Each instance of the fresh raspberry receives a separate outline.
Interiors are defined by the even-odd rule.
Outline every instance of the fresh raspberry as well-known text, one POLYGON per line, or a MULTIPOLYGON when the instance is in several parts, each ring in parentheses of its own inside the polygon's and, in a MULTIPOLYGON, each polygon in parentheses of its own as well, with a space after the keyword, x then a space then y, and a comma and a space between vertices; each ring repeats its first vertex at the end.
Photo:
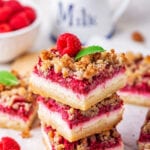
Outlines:
POLYGON ((24 9, 24 11, 26 14, 31 23, 35 20, 36 16, 35 10, 32 8, 28 6, 25 6, 24 9))
POLYGON ((4 6, 3 5, 3 1, 1 0, 0 1, 0 7, 4 6))
POLYGON ((20 150, 20 147, 18 143, 13 139, 9 137, 3 137, 1 141, 3 149, 1 150, 20 150))
POLYGON ((0 144, 0 150, 3 150, 3 146, 1 141, 0 144))
POLYGON ((11 8, 7 6, 4 6, 0 8, 0 21, 3 22, 7 21, 11 16, 12 12, 12 9, 11 8))
POLYGON ((58 38, 57 43, 57 49, 61 55, 68 54, 68 55, 73 57, 74 56, 78 53, 79 50, 80 52, 81 47, 81 43, 77 36, 74 35, 69 33, 63 33, 65 34, 61 34, 58 38))
POLYGON ((9 24, 5 23, 1 23, 0 26, 0 33, 8 32, 11 31, 11 28, 9 24))
POLYGON ((19 12, 21 13, 18 13, 11 18, 10 22, 9 22, 12 29, 15 30, 28 26, 30 23, 30 22, 25 13, 23 12, 19 12))
POLYGON ((10 1, 6 1, 4 5, 9 7, 12 8, 13 12, 14 13, 18 12, 22 10, 23 10, 23 6, 16 0, 8 0, 10 1))

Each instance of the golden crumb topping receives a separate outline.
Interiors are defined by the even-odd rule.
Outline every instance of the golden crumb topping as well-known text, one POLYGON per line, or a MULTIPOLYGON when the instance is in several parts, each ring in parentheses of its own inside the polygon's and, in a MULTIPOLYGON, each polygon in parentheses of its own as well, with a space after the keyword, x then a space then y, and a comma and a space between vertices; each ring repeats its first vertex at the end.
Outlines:
POLYGON ((117 55, 113 49, 109 51, 102 52, 88 55, 82 57, 81 59, 77 60, 76 60, 72 57, 71 57, 67 54, 60 56, 57 50, 53 49, 51 50, 43 50, 40 55, 40 58, 41 62, 39 66, 37 66, 45 75, 47 74, 49 69, 53 68, 56 73, 62 73, 63 77, 65 78, 69 76, 73 76, 77 78, 78 79, 89 79, 89 80, 93 77, 99 74, 99 72, 104 71, 102 70, 109 69, 111 72, 113 68, 114 67, 118 67, 123 66, 125 61, 126 61, 126 58, 124 54, 119 54, 117 55))
MULTIPOLYGON (((120 99, 116 93, 114 94, 113 94, 109 97, 106 98, 102 101, 93 106, 89 109, 85 111, 79 110, 78 110, 80 114, 82 114, 84 116, 92 118, 93 117, 98 115, 100 108, 104 108, 104 106, 113 105, 113 106, 117 105, 120 100, 120 99)), ((73 108, 71 108, 68 110, 69 120, 74 120, 76 117, 75 109, 73 108)))
MULTIPOLYGON (((112 129, 112 130, 101 132, 100 134, 96 134, 82 139, 72 143, 67 142, 69 146, 70 144, 74 146, 71 146, 71 150, 90 150, 91 143, 97 143, 95 142, 101 143, 105 142, 103 143, 111 142, 115 143, 117 139, 121 137, 120 136, 118 132, 117 133, 116 129, 112 129)), ((50 140, 52 144, 56 150, 65 150, 65 144, 60 142, 61 141, 63 141, 63 137, 60 135, 59 135, 57 131, 51 128, 49 132, 48 130, 48 135, 50 140)))
POLYGON ((128 83, 131 84, 136 84, 142 82, 146 82, 150 87, 150 56, 142 56, 142 54, 134 54, 131 52, 129 52, 126 54, 127 58, 127 69, 128 83))
POLYGON ((0 104, 1 104, 6 107, 10 107, 16 110, 21 106, 23 106, 26 111, 29 111, 33 101, 35 100, 35 96, 32 95, 34 95, 31 90, 31 89, 28 85, 28 77, 23 77, 19 75, 16 71, 12 71, 13 74, 18 78, 19 82, 19 84, 14 86, 6 86, 2 84, 0 84, 0 104))
POLYGON ((26 130, 21 133, 21 137, 24 138, 30 138, 31 136, 30 131, 28 129, 26 130))
POLYGON ((150 121, 149 121, 146 123, 145 124, 143 127, 143 132, 146 133, 150 133, 150 121))

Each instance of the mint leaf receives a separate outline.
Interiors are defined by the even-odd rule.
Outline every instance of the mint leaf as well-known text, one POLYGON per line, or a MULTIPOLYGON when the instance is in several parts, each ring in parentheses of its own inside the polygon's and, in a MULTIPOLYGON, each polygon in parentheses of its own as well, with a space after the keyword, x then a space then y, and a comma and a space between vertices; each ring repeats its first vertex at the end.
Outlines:
POLYGON ((10 86, 17 85, 19 82, 17 78, 11 73, 7 71, 0 71, 0 83, 6 85, 6 86, 10 86))
POLYGON ((104 52, 105 51, 102 47, 98 46, 91 46, 84 48, 79 51, 75 57, 75 60, 77 60, 82 57, 87 55, 92 54, 99 52, 104 52))

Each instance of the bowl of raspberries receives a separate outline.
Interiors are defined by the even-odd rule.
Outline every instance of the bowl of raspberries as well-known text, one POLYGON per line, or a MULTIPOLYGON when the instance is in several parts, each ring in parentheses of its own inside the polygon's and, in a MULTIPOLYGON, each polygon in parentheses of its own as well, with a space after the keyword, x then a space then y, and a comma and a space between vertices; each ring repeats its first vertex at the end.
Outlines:
POLYGON ((0 0, 0 51, 1 49, 0 58, 0 63, 3 63, 11 61, 17 57, 31 48, 37 37, 40 25, 40 11, 38 7, 35 3, 28 1, 28 2, 16 0, 0 0))

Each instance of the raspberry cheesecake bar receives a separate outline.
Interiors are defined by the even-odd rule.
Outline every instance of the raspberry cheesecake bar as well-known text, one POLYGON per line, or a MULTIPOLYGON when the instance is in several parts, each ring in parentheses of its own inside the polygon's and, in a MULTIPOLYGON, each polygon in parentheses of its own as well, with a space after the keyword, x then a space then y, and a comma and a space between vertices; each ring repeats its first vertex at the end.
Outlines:
POLYGON ((128 103, 142 105, 142 106, 146 106, 150 107, 150 56, 147 56, 145 57, 139 54, 140 55, 135 55, 131 53, 130 52, 127 56, 127 57, 129 60, 127 64, 127 71, 128 81, 126 86, 118 92, 118 93, 123 100, 128 103))
POLYGON ((146 118, 145 122, 141 129, 140 138, 139 136, 138 144, 139 150, 149 150, 150 148, 150 111, 149 111, 146 118))
POLYGON ((126 59, 124 54, 117 55, 114 50, 108 51, 103 50, 101 47, 95 46, 88 47, 81 49, 80 42, 76 36, 70 34, 66 34, 60 36, 57 42, 57 47, 49 50, 45 50, 40 54, 38 63, 35 67, 31 76, 30 80, 31 86, 34 92, 41 95, 45 97, 50 97, 61 103, 69 105, 74 108, 85 110, 89 109, 89 108, 102 100, 106 97, 115 92, 124 86, 126 81, 124 62, 126 59), (76 51, 80 51, 76 55, 74 54, 76 51))
POLYGON ((42 132, 44 141, 47 148, 47 150, 95 150, 123 150, 123 143, 120 135, 115 128, 111 129, 110 131, 106 131, 99 134, 99 133, 87 137, 82 139, 75 142, 70 142, 68 141, 63 137, 54 129, 50 126, 42 125, 42 132))
MULTIPOLYGON (((12 73, 6 72, 4 73, 5 75, 8 74, 12 76, 16 77, 18 83, 14 85, 8 85, 1 83, 0 84, 0 127, 4 128, 8 128, 13 129, 24 131, 28 131, 36 115, 37 109, 37 105, 36 100, 37 96, 31 92, 31 90, 28 86, 28 81, 27 77, 22 77, 18 75, 19 74, 13 71, 12 73)), ((7 80, 10 80, 8 79, 4 78, 7 80)))
POLYGON ((80 109, 75 109, 67 105, 62 104, 49 98, 39 97, 38 98, 39 108, 38 112, 40 120, 46 124, 49 125, 53 126, 58 132, 59 133, 69 141, 72 142, 93 134, 102 132, 103 131, 108 130, 114 127, 118 123, 119 123, 122 118, 123 108, 123 101, 115 94, 114 94, 109 97, 98 103, 97 104, 86 111, 78 110, 80 109))

